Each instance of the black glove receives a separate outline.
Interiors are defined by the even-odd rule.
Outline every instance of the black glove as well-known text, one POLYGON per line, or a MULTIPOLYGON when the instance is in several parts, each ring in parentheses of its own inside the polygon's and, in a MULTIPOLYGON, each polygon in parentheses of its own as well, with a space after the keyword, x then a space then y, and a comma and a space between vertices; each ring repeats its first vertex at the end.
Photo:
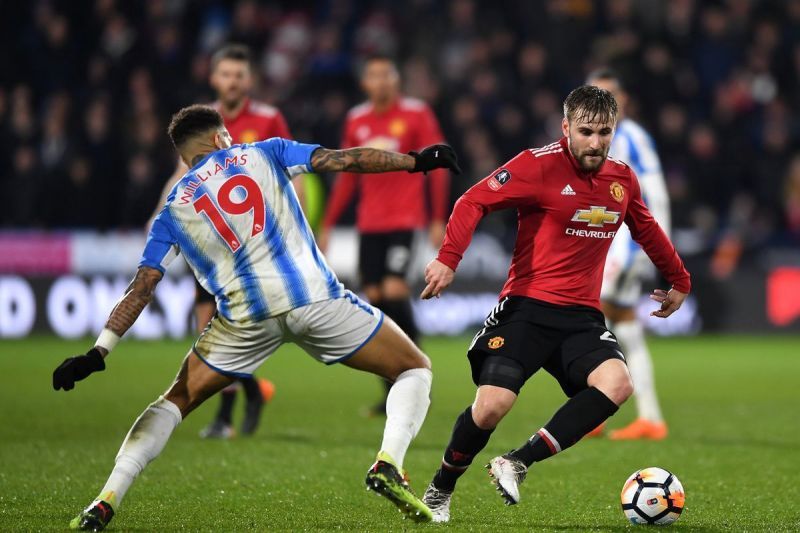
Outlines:
POLYGON ((66 391, 73 390, 75 382, 84 379, 94 372, 105 370, 105 365, 104 360, 99 350, 93 348, 83 355, 67 358, 57 367, 53 373, 53 386, 55 390, 62 389, 66 391))
POLYGON ((447 168, 460 175, 461 171, 458 165, 458 159, 454 151, 450 146, 442 144, 438 144, 427 147, 418 153, 414 151, 407 153, 415 158, 415 167, 408 172, 426 172, 438 168, 447 168))

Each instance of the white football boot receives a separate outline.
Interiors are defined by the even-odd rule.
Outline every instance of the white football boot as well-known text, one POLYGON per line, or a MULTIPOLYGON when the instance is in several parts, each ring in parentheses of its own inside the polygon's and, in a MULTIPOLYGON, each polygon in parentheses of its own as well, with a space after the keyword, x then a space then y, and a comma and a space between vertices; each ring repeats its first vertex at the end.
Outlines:
POLYGON ((450 505, 453 492, 437 489, 432 482, 426 490, 423 497, 423 501, 431 511, 433 516, 432 522, 443 523, 449 522, 450 517, 450 505))
POLYGON ((506 455, 493 458, 486 467, 490 476, 507 505, 513 505, 518 503, 520 499, 519 486, 525 479, 527 472, 527 468, 525 464, 516 458, 506 455))

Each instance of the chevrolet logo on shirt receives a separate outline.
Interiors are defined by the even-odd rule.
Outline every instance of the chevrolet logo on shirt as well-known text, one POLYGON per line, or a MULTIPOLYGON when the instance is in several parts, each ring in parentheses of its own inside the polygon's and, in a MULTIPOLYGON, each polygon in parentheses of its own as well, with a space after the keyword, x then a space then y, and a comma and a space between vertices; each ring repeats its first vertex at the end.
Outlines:
POLYGON ((590 209, 578 209, 570 221, 577 222, 586 222, 591 227, 602 227, 606 224, 614 224, 618 222, 620 216, 620 212, 606 211, 606 206, 591 206, 590 209))

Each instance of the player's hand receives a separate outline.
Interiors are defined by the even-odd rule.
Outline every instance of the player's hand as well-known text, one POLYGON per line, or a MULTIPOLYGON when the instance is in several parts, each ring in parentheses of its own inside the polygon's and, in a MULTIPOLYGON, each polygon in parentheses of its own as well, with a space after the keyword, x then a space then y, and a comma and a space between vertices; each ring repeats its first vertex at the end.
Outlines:
POLYGON ((322 228, 319 232, 317 236, 316 241, 318 247, 323 254, 327 254, 330 237, 330 228, 322 228))
POLYGON ((420 296, 423 299, 429 299, 432 297, 439 297, 442 291, 448 287, 452 282, 454 278, 454 270, 435 259, 426 266, 425 273, 425 280, 427 284, 420 296))
POLYGON ((429 231, 429 241, 434 249, 439 249, 442 245, 445 236, 446 230, 446 224, 442 221, 435 221, 430 224, 429 231))
POLYGON ((434 169, 441 168, 447 168, 457 174, 461 174, 461 170, 458 164, 458 159, 454 151, 450 146, 442 144, 437 144, 428 147, 419 152, 411 151, 408 154, 415 158, 415 167, 408 172, 427 172, 434 169))
POLYGON ((656 288, 650 296, 651 299, 661 304, 661 309, 651 312, 651 316, 665 318, 669 316, 679 309, 686 298, 688 294, 675 290, 674 288, 667 291, 656 288))
POLYGON ((53 386, 55 390, 62 389, 66 391, 72 390, 76 381, 83 380, 91 374, 105 369, 105 365, 103 357, 100 351, 96 348, 93 348, 83 355, 67 358, 57 367, 53 373, 53 386))

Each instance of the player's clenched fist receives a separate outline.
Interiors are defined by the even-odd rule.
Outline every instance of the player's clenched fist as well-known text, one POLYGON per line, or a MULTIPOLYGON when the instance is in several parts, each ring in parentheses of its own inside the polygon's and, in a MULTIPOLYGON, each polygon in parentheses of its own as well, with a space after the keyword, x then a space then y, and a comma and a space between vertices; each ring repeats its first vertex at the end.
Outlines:
POLYGON ((450 146, 442 144, 437 144, 428 147, 419 152, 412 151, 408 154, 415 158, 415 167, 408 172, 425 172, 439 168, 446 168, 452 170, 455 174, 460 174, 461 170, 458 164, 458 159, 454 151, 450 146))
POLYGON ((84 379, 94 372, 105 370, 105 365, 103 357, 100 351, 96 348, 93 348, 83 355, 67 358, 57 367, 53 373, 53 386, 55 390, 62 389, 66 391, 74 389, 74 383, 84 379))
POLYGON ((421 299, 428 299, 432 297, 439 297, 441 292, 445 289, 452 283, 454 276, 454 271, 449 267, 434 258, 426 267, 425 272, 425 280, 427 284, 421 294, 421 299))
POLYGON ((661 307, 659 310, 651 312, 651 316, 666 318, 679 309, 687 296, 687 294, 673 289, 666 291, 656 288, 650 296, 651 299, 660 303, 661 307))

